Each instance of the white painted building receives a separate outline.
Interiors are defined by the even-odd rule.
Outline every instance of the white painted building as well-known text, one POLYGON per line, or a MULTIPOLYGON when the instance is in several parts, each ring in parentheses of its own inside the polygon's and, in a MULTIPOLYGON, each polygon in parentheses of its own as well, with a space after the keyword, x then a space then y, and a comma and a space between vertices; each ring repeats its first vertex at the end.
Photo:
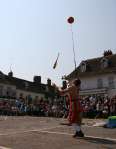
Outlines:
POLYGON ((13 98, 20 98, 20 97, 24 99, 28 99, 26 98, 31 97, 32 99, 36 99, 40 100, 41 99, 45 100, 51 97, 49 95, 52 91, 52 94, 54 94, 53 90, 54 92, 53 86, 51 86, 51 81, 50 79, 46 80, 48 81, 47 84, 42 84, 41 82, 41 78, 40 76, 36 76, 35 75, 34 80, 33 82, 21 79, 14 77, 13 78, 13 73, 11 72, 7 75, 6 75, 1 72, 0 73, 0 97, 3 98, 8 98, 6 97, 13 98), (48 98, 47 96, 48 94, 48 98))
POLYGON ((81 86, 80 95, 84 96, 89 95, 96 95, 96 96, 100 95, 112 97, 116 95, 116 54, 112 54, 111 51, 106 51, 103 57, 96 58, 83 61, 80 64, 75 71, 74 71, 65 78, 70 81, 71 81, 76 78, 80 78, 81 82, 81 86), (111 53, 108 53, 109 52, 111 53))

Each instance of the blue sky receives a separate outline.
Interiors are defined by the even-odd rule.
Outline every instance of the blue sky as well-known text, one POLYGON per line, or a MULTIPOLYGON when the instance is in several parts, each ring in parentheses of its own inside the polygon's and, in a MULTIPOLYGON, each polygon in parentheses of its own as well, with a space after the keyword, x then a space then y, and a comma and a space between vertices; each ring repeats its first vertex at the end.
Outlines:
POLYGON ((112 49, 113 53, 116 53, 116 0, 0 0, 0 56, 0 70, 4 73, 8 73, 11 67, 14 73, 14 76, 17 77, 32 81, 34 75, 38 75, 42 76, 42 82, 46 83, 47 78, 49 78, 54 82, 59 85, 61 84, 61 78, 63 75, 71 73, 74 69, 73 55, 71 35, 70 26, 67 22, 67 17, 72 16, 76 19, 73 25, 74 39, 75 45, 76 61, 77 65, 83 60, 101 56, 103 55, 103 51, 108 49, 112 49), (55 70, 52 68, 59 51, 60 55, 58 64, 55 70))

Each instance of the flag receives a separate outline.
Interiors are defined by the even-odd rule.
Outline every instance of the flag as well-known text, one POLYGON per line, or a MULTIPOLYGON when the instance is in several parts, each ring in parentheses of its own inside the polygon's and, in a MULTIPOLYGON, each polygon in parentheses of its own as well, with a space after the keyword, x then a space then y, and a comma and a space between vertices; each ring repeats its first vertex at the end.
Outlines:
POLYGON ((57 65, 59 56, 59 54, 58 52, 57 58, 53 66, 53 69, 55 69, 57 65))

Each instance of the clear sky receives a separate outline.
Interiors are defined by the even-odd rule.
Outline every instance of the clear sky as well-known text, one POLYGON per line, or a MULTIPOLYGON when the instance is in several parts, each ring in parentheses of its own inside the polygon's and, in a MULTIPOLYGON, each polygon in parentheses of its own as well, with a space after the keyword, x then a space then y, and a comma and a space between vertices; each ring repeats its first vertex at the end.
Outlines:
POLYGON ((38 75, 42 76, 42 83, 46 83, 47 78, 49 78, 58 85, 61 84, 61 78, 63 75, 71 73, 74 69, 73 55, 71 35, 70 26, 67 22, 67 18, 72 15, 75 19, 73 26, 74 37, 76 58, 77 66, 83 60, 98 57, 103 55, 103 51, 108 49, 112 49, 113 53, 116 53, 116 0, 0 0, 0 69, 3 73, 7 74, 11 67, 15 77, 17 77, 32 81, 34 75, 38 75), (58 64, 55 70, 53 69, 53 65, 56 59, 58 52, 60 53, 58 64))

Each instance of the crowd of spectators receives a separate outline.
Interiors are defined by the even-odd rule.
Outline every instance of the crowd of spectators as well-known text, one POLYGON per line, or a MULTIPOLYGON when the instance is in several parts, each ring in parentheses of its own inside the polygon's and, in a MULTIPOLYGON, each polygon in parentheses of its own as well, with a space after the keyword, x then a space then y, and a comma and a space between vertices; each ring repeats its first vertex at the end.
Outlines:
POLYGON ((62 98, 57 100, 56 99, 52 100, 47 100, 41 99, 36 102, 33 102, 33 99, 32 101, 27 103, 26 101, 25 103, 25 99, 8 99, 4 98, 6 99, 0 99, 0 115, 18 116, 23 115, 40 116, 47 116, 58 117, 62 117, 64 114, 64 104, 62 98))
POLYGON ((110 98, 107 96, 102 96, 104 97, 100 96, 94 97, 93 96, 90 96, 82 98, 81 103, 83 107, 84 111, 84 117, 94 118, 103 117, 101 118, 106 118, 111 115, 116 115, 116 96, 112 98, 110 98))
MULTIPOLYGON (((47 100, 41 99, 35 102, 34 103, 32 99, 27 103, 25 99, 11 99, 3 98, 5 99, 0 98, 0 115, 6 115, 14 116, 26 115, 37 116, 41 116, 60 117, 65 117, 65 119, 68 115, 69 107, 69 102, 68 98, 62 98, 51 100, 47 100)), ((106 118, 111 115, 116 115, 116 96, 112 98, 104 97, 96 96, 98 97, 88 96, 87 97, 83 97, 81 100, 81 103, 83 107, 83 116, 89 118, 98 118, 103 117, 101 118, 106 118)))

